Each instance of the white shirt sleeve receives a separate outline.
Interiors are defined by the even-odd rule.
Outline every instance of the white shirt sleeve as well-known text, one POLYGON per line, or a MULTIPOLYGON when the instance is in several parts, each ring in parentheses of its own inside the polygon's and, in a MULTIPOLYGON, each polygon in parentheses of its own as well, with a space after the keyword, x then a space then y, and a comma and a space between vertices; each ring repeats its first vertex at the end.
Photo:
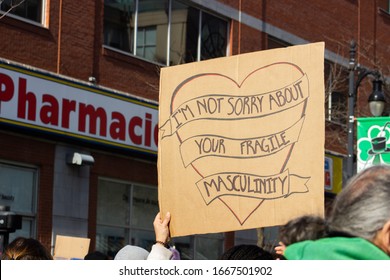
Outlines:
POLYGON ((154 246, 153 244, 151 251, 148 256, 147 259, 148 260, 170 260, 173 254, 170 250, 160 245, 156 244, 154 246))

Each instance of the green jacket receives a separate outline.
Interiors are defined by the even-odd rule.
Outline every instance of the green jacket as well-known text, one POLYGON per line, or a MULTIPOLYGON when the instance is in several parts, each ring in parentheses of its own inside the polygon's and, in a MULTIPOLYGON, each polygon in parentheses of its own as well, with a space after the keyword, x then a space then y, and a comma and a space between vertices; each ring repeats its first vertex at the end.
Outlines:
POLYGON ((355 237, 330 237, 312 241, 305 241, 289 245, 285 250, 284 255, 287 260, 390 260, 390 257, 386 253, 370 242, 364 239, 355 237))

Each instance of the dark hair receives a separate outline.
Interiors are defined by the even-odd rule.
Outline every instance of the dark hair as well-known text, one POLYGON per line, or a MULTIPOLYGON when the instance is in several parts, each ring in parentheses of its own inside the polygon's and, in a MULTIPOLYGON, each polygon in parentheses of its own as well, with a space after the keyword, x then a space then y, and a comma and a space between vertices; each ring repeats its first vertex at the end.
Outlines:
POLYGON ((109 259, 108 255, 105 254, 99 251, 93 251, 95 252, 88 253, 84 258, 84 260, 109 260, 109 259))
POLYGON ((31 238, 18 237, 7 246, 2 256, 2 260, 53 260, 52 256, 49 252, 38 240, 31 238))
POLYGON ((318 216, 309 215, 305 215, 294 219, 289 221, 285 225, 280 227, 279 232, 279 240, 287 246, 299 242, 307 240, 316 240, 320 238, 325 237, 327 232, 326 224, 324 219, 318 216))
POLYGON ((273 260, 275 259, 271 253, 255 245, 248 245, 242 244, 244 245, 237 245, 231 248, 221 255, 220 260, 273 260))

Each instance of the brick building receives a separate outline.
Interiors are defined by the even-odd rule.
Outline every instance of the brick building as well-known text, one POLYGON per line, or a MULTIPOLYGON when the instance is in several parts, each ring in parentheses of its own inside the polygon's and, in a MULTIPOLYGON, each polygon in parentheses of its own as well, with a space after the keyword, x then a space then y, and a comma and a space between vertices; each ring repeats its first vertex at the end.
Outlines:
MULTIPOLYGON (((272 1, 236 0, 107 0, 103 1, 45 0, 10 1, 0 1, 0 205, 7 205, 17 213, 23 215, 23 228, 10 236, 21 235, 35 237, 48 247, 53 247, 57 234, 91 238, 91 250, 99 250, 112 255, 125 244, 135 244, 149 249, 154 240, 152 221, 158 210, 156 157, 157 153, 156 129, 158 120, 159 68, 168 66, 268 49, 321 41, 325 41, 326 115, 326 158, 332 162, 332 185, 326 193, 336 193, 341 188, 347 144, 346 135, 349 43, 353 38, 358 44, 357 61, 368 68, 380 70, 384 79, 388 82, 390 59, 390 9, 388 0, 359 1, 355 0, 272 1)), ((185 259, 215 259, 225 248, 237 243, 256 243, 258 238, 256 230, 242 232, 182 237, 174 241, 185 259)), ((366 80, 359 91, 356 116, 369 115, 366 104, 370 85, 366 80)), ((275 236, 274 229, 265 229, 264 237, 275 236)), ((268 238, 271 245, 275 240, 268 238)))

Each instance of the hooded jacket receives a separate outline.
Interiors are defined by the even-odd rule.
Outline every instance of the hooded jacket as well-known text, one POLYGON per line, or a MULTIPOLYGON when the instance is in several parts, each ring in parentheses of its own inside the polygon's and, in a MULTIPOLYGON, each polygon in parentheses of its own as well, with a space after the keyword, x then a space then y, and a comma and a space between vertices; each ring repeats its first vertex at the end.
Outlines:
POLYGON ((390 257, 382 250, 370 242, 364 239, 356 237, 331 237, 319 239, 314 241, 310 240, 292 244, 287 247, 284 253, 285 258, 288 260, 390 260, 390 257))

